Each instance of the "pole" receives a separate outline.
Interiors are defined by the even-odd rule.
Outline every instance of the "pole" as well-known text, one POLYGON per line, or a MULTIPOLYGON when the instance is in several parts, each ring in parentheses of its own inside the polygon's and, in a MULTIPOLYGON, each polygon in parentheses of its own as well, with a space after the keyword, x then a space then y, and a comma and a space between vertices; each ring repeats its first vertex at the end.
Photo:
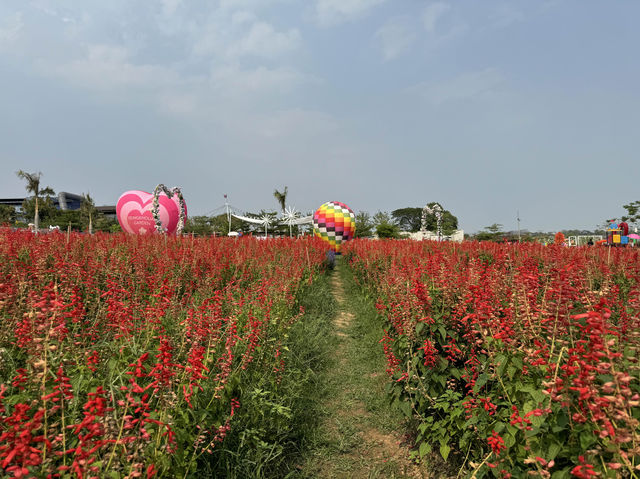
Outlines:
POLYGON ((518 241, 520 244, 521 240, 520 225, 519 210, 517 210, 517 216, 518 234, 518 241))
POLYGON ((228 222, 228 233, 232 232, 231 231, 231 216, 230 214, 228 201, 227 194, 224 195, 225 200, 226 214, 227 214, 228 222))

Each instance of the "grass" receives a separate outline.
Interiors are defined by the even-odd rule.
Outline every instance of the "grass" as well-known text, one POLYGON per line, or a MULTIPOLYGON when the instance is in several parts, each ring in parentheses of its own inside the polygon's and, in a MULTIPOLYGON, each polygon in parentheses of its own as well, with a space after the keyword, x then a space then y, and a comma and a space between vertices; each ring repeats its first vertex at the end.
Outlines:
POLYGON ((350 271, 340 258, 335 269, 316 279, 312 285, 301 291, 298 302, 306 310, 303 318, 293 325, 287 338, 288 358, 284 375, 280 383, 258 383, 258 387, 242 394, 252 399, 243 403, 243 418, 233 423, 235 441, 225 441, 225 450, 219 452, 212 466, 200 477, 318 479, 345 478, 389 479, 407 477, 420 477, 415 466, 406 459, 407 449, 399 445, 404 429, 405 419, 400 412, 391 408, 386 395, 386 361, 379 341, 382 336, 382 325, 372 299, 356 285, 350 271))
POLYGON ((348 267, 340 259, 330 278, 340 307, 331 336, 333 343, 333 354, 322 379, 326 389, 325 400, 320 410, 322 415, 314 449, 309 451, 301 468, 289 477, 346 478, 378 478, 421 477, 415 475, 415 467, 405 459, 406 450, 399 447, 398 443, 403 431, 404 417, 397 411, 392 410, 388 402, 386 392, 386 361, 379 341, 382 336, 382 324, 379 320, 372 300, 357 287, 348 267))

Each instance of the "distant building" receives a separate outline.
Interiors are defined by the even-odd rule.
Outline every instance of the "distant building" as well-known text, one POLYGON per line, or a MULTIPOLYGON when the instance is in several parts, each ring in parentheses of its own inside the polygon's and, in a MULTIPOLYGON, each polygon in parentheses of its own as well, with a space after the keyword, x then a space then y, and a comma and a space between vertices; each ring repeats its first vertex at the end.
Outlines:
MULTIPOLYGON (((56 209, 64 211, 71 211, 80 209, 83 199, 82 195, 79 195, 67 192, 61 192, 56 196, 51 198, 56 209)), ((20 198, 0 198, 0 205, 6 205, 14 207, 19 216, 23 212, 22 205, 26 197, 20 198)), ((116 206, 99 206, 95 209, 109 217, 116 217, 116 206)))
MULTIPOLYGON (((430 240, 437 241, 439 236, 436 233, 429 231, 417 231, 419 232, 408 233, 407 237, 414 240, 430 240)), ((443 235, 440 239, 447 241, 457 242, 461 243, 464 239, 464 230, 456 230, 450 235, 443 235)))

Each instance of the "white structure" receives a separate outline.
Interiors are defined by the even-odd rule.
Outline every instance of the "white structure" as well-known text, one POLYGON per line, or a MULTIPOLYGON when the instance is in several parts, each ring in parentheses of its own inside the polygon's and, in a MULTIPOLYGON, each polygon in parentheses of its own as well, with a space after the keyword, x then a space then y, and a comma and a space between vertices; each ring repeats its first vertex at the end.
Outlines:
POLYGON ((427 205, 423 208, 421 222, 421 232, 427 232, 427 217, 432 214, 435 215, 437 224, 436 229, 436 233, 439 240, 442 236, 442 223, 443 209, 441 205, 437 203, 435 203, 432 208, 427 205))
POLYGON ((464 230, 455 230, 451 236, 443 235, 439 237, 438 234, 430 231, 420 231, 412 233, 405 233, 409 239, 420 241, 424 240, 441 241, 451 241, 461 243, 464 239, 464 230))
POLYGON ((603 239, 603 235, 579 235, 575 236, 570 236, 565 240, 565 244, 569 246, 586 246, 591 239, 592 244, 598 241, 603 239))

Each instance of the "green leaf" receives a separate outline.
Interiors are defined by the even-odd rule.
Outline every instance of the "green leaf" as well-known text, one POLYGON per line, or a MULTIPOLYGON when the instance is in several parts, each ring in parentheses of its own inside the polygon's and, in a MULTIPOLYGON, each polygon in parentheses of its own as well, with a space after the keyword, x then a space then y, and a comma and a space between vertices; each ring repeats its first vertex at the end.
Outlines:
POLYGON ((503 437, 505 444, 508 447, 506 448, 511 448, 515 443, 516 441, 514 436, 510 434, 505 434, 503 437))
POLYGON ((580 435, 580 445, 583 450, 587 450, 590 446, 596 442, 596 437, 591 434, 590 434, 586 431, 581 434, 580 435))
POLYGON ((475 384, 474 388, 474 392, 477 393, 487 382, 489 378, 487 374, 486 373, 482 373, 478 378, 475 384))
POLYGON ((427 454, 431 452, 432 448, 430 444, 426 442, 422 442, 420 445, 419 449, 419 453, 420 457, 424 457, 427 454))
POLYGON ((441 326, 439 326, 438 329, 442 337, 442 340, 443 342, 446 341, 447 333, 445 328, 441 326))
POLYGON ((497 369, 496 371, 499 376, 502 376, 506 367, 508 362, 507 358, 504 354, 500 353, 499 352, 494 359, 495 364, 497 365, 497 369))
POLYGON ((538 428, 544 424, 545 422, 545 418, 541 416, 531 416, 530 418, 532 425, 538 428))
POLYGON ((546 459, 550 461, 556 458, 556 457, 561 450, 562 448, 563 447, 559 444, 555 443, 551 443, 548 449, 547 456, 546 454, 546 459))
POLYGON ((493 428, 496 432, 497 433, 501 433, 505 428, 505 424, 501 422, 497 422, 494 426, 493 428))
POLYGON ((411 417, 412 415, 412 406, 410 402, 408 401, 404 401, 399 403, 400 410, 406 415, 404 416, 411 417))
POLYGON ((539 403, 543 402, 546 397, 542 391, 540 390, 535 390, 530 392, 531 397, 538 403, 539 403))
POLYGON ((440 453, 444 460, 446 461, 450 452, 451 448, 445 443, 440 445, 440 453))
POLYGON ((566 469, 556 471, 552 474, 551 478, 554 479, 568 479, 570 476, 570 469, 568 468, 564 468, 566 469))

